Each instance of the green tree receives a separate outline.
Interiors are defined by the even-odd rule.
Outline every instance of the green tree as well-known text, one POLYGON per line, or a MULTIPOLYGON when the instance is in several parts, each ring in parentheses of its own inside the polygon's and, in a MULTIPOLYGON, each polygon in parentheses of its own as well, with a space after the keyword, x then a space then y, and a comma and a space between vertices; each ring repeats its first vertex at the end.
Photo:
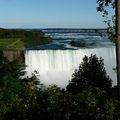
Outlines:
POLYGON ((99 59, 95 56, 97 55, 92 55, 89 57, 85 56, 83 59, 83 61, 80 65, 78 70, 75 70, 75 71, 72 76, 72 80, 69 83, 67 87, 67 91, 72 92, 80 92, 88 87, 99 88, 102 90, 106 90, 105 91, 110 94, 110 90, 112 82, 110 78, 108 77, 110 76, 107 76, 104 65, 103 60, 102 58, 99 59))
POLYGON ((24 110, 24 119, 31 120, 36 119, 34 120, 45 119, 46 117, 45 113, 46 111, 46 106, 45 101, 46 103, 45 99, 46 100, 44 96, 44 93, 42 89, 43 89, 43 85, 41 84, 40 83, 38 79, 34 73, 31 77, 27 77, 21 80, 22 82, 23 89, 22 90, 22 94, 21 92, 20 97, 21 101, 20 99, 21 106, 20 107, 23 112, 24 110))
POLYGON ((118 95, 120 100, 120 0, 97 0, 97 2, 99 6, 97 8, 98 11, 102 12, 103 17, 107 18, 105 20, 106 24, 107 22, 108 28, 108 36, 112 36, 109 38, 114 41, 115 41, 116 47, 116 53, 117 69, 117 74, 118 90, 118 95), (106 8, 109 8, 109 6, 113 6, 112 7, 115 11, 110 19, 108 19, 109 14, 109 10, 106 8), (112 21, 112 25, 111 23, 112 21))
POLYGON ((0 69, 0 119, 3 120, 1 119, 5 120, 4 119, 6 120, 9 115, 10 112, 15 110, 12 108, 17 108, 19 105, 20 100, 19 99, 19 95, 21 92, 22 88, 22 84, 19 78, 24 72, 22 72, 22 71, 24 67, 24 66, 17 61, 11 62, 9 62, 3 55, 1 51, 0 58, 1 56, 0 66, 1 64, 0 69))
POLYGON ((107 29, 107 33, 109 34, 107 34, 110 40, 112 40, 114 43, 116 39, 116 32, 115 34, 116 29, 115 31, 116 27, 116 20, 115 9, 116 5, 115 0, 97 0, 98 5, 97 10, 97 11, 102 13, 102 17, 104 18, 104 21, 103 21, 106 25, 107 23, 108 28, 107 29), (113 10, 113 12, 109 12, 112 11, 113 10))
POLYGON ((115 99, 109 99, 111 100, 106 100, 104 104, 104 118, 107 120, 119 120, 120 118, 120 105, 119 101, 118 101, 115 99))
MULTIPOLYGON (((10 62, 3 56, 2 52, 0 52, 0 58, 1 56, 0 63, 0 101, 0 119, 3 120, 22 120, 26 119, 31 120, 31 116, 30 114, 32 110, 32 114, 33 113, 35 106, 39 105, 38 98, 42 98, 39 96, 42 96, 42 84, 41 86, 37 78, 34 74, 30 77, 25 77, 25 65, 18 61, 18 60, 10 62)), ((40 107, 39 111, 40 110, 44 109, 39 106, 40 107)), ((32 118, 32 120, 34 116, 35 117, 34 115, 32 118)), ((43 100, 39 99, 41 101, 43 100)))
POLYGON ((63 98, 63 93, 61 89, 55 85, 51 85, 53 86, 48 87, 46 91, 45 89, 45 93, 47 98, 46 105, 47 103, 47 108, 48 118, 46 119, 51 120, 60 120, 65 118, 63 118, 62 109, 63 107, 61 105, 61 101, 63 98))

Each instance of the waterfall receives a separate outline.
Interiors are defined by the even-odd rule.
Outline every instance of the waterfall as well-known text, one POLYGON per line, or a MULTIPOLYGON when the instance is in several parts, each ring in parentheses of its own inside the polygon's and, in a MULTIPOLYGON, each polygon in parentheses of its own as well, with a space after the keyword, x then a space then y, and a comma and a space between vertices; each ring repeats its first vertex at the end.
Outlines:
POLYGON ((42 83, 46 85, 55 84, 59 86, 60 87, 65 87, 68 83, 70 79, 71 81, 72 74, 74 71, 74 70, 78 68, 80 63, 81 63, 83 58, 85 55, 89 56, 92 54, 96 54, 98 58, 99 57, 102 57, 104 60, 104 62, 107 73, 113 81, 113 85, 115 85, 117 84, 116 75, 115 71, 112 69, 116 67, 116 59, 115 48, 113 47, 109 47, 111 48, 98 48, 88 49, 70 50, 27 50, 25 54, 25 62, 27 66, 26 70, 28 75, 29 75, 35 70, 39 72, 40 76, 40 78, 39 78, 41 82, 42 83))

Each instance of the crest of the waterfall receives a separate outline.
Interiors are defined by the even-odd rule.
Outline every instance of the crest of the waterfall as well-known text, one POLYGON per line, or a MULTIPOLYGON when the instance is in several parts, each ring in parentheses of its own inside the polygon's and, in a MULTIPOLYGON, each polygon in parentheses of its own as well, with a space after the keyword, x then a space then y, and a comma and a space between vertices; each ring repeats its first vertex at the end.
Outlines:
POLYGON ((39 72, 41 82, 47 85, 54 84, 56 84, 61 87, 65 87, 68 83, 69 79, 70 80, 75 69, 78 69, 79 65, 82 61, 82 60, 85 55, 90 56, 90 54, 95 54, 99 57, 102 57, 104 60, 106 70, 108 75, 112 78, 113 82, 113 85, 116 85, 116 75, 114 71, 113 70, 116 66, 116 62, 115 57, 116 59, 115 48, 113 47, 109 47, 111 48, 100 48, 88 49, 70 50, 30 50, 26 51, 25 58, 25 62, 28 67, 26 69, 28 75, 30 75, 35 70, 39 72))

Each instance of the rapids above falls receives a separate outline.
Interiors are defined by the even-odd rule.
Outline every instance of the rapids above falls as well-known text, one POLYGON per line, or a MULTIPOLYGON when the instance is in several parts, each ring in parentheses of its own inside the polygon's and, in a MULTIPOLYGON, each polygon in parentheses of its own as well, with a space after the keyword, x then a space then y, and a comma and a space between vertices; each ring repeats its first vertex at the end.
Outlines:
POLYGON ((115 70, 114 72, 113 68, 116 68, 116 60, 115 45, 107 38, 106 34, 106 30, 104 29, 97 29, 99 30, 91 29, 43 29, 43 32, 45 32, 45 35, 53 38, 53 42, 51 44, 34 46, 26 50, 25 57, 25 62, 28 67, 26 68, 27 74, 29 76, 30 76, 32 72, 36 70, 40 75, 39 80, 40 78, 41 83, 45 84, 46 85, 56 84, 60 87, 65 87, 71 79, 72 75, 76 68, 77 70, 78 68, 80 63, 81 63, 84 56, 89 56, 92 54, 96 54, 98 58, 99 57, 102 57, 104 60, 104 62, 107 73, 113 81, 113 86, 117 84, 116 75, 115 70), (71 41, 80 42, 84 43, 88 45, 87 47, 79 47, 71 46, 70 43, 71 41), (101 32, 102 35, 106 37, 101 37, 99 33, 95 32, 97 31, 101 32))

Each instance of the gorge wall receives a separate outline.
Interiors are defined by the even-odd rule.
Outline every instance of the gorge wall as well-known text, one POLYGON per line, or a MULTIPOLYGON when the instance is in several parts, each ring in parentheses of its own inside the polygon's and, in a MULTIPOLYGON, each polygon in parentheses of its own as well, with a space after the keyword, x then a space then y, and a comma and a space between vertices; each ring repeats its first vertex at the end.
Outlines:
POLYGON ((4 52, 3 53, 4 57, 5 57, 10 61, 12 61, 18 59, 22 62, 26 61, 25 60, 25 51, 24 50, 20 50, 14 49, 16 50, 12 49, 5 49, 0 51, 4 52))

